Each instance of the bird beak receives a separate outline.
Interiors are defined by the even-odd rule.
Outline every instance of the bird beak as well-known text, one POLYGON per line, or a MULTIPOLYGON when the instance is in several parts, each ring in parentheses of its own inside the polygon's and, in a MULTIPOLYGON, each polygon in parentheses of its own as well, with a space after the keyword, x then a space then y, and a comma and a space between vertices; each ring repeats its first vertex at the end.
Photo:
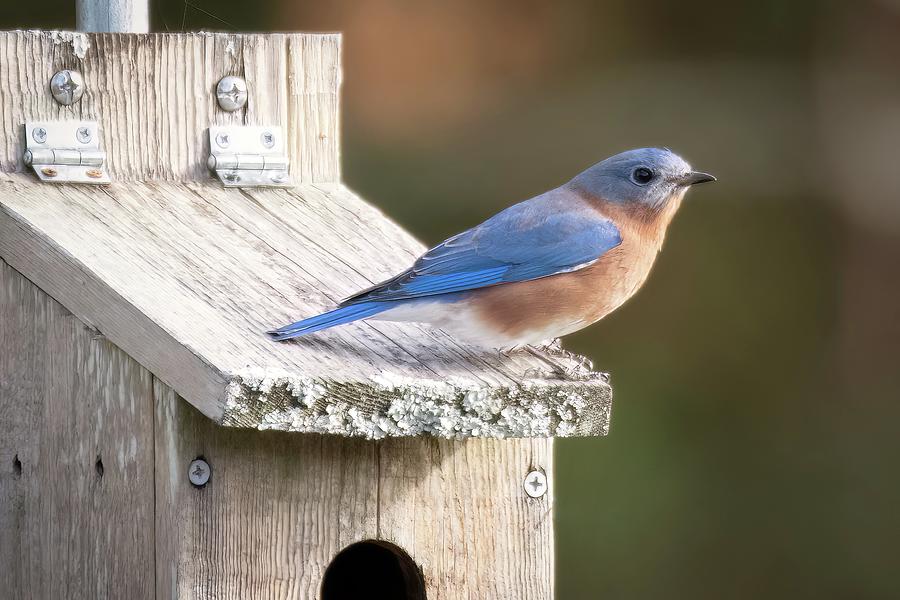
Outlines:
POLYGON ((716 177, 710 174, 702 172, 690 172, 679 178, 678 183, 684 186, 690 186, 703 183, 717 181, 716 177))

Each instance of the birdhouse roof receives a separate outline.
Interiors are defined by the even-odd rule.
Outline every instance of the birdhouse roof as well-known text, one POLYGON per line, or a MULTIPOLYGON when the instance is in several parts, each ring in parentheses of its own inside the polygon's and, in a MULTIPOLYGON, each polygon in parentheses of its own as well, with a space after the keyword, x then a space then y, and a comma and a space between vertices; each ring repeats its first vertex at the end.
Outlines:
POLYGON ((425 247, 341 183, 338 163, 338 104, 340 40, 336 35, 124 34, 97 35, 0 32, 0 68, 11 78, 0 94, 0 257, 100 333, 106 336, 210 418, 229 426, 378 437, 415 435, 511 437, 597 435, 607 432, 612 389, 602 376, 576 369, 576 360, 539 352, 496 353, 470 348, 442 331, 424 326, 379 322, 354 323, 288 343, 274 343, 263 333, 269 328, 326 310, 342 298, 405 269, 425 247), (287 189, 226 189, 206 171, 207 128, 214 125, 277 124, 285 131, 294 187, 287 189), (104 186, 43 183, 22 164, 24 122, 42 120, 97 120, 113 183, 104 186), (48 93, 47 80, 61 65, 82 72, 86 95, 76 107, 60 108, 48 93), (240 115, 217 110, 214 89, 220 76, 241 72, 249 84, 250 102, 240 115))

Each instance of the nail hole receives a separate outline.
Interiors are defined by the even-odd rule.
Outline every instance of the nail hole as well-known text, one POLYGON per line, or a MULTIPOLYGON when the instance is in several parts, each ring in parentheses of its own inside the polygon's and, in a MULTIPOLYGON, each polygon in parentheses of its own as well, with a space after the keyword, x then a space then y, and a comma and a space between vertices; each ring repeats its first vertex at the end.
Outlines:
POLYGON ((95 464, 95 469, 97 474, 99 478, 102 478, 104 474, 104 467, 102 459, 100 455, 98 455, 95 464))
POLYGON ((348 546, 337 555, 326 570, 322 586, 322 600, 351 600, 361 598, 369 600, 422 600, 426 598, 424 581, 421 571, 409 555, 399 547, 383 541, 368 540, 348 546))
POLYGON ((22 463, 19 458, 18 454, 15 454, 13 461, 13 468, 14 474, 17 478, 21 476, 22 472, 22 463))

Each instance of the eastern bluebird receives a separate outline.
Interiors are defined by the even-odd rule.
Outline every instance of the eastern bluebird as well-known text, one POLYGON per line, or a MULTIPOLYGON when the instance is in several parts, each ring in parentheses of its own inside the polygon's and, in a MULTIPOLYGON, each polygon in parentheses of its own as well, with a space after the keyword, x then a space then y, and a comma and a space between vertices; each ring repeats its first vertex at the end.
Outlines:
POLYGON ((597 321, 627 301, 645 281, 664 240, 666 231, 689 186, 716 180, 711 174, 693 171, 683 159, 667 149, 645 148, 623 152, 592 166, 562 186, 508 208, 475 227, 450 238, 425 253, 409 269, 388 280, 347 298, 334 310, 287 325, 270 333, 275 340, 285 340, 358 320, 371 319, 429 323, 469 343, 492 348, 509 349, 567 335, 597 321))

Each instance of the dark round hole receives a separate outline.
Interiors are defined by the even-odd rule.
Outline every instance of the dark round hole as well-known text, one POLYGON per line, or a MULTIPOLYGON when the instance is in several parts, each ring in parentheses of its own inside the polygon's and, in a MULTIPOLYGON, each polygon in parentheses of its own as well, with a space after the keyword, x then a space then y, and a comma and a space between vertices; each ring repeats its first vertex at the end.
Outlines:
POLYGON ((95 469, 97 474, 99 478, 102 478, 104 474, 104 466, 101 458, 98 454, 95 464, 95 469))
POLYGON ((426 600, 424 581, 421 572, 408 554, 395 545, 380 541, 368 540, 348 546, 336 556, 325 572, 322 587, 322 600, 356 600, 364 598, 368 600, 426 600))
POLYGON ((17 478, 21 476, 22 472, 22 464, 19 458, 18 454, 15 454, 13 461, 13 468, 14 474, 17 478))

